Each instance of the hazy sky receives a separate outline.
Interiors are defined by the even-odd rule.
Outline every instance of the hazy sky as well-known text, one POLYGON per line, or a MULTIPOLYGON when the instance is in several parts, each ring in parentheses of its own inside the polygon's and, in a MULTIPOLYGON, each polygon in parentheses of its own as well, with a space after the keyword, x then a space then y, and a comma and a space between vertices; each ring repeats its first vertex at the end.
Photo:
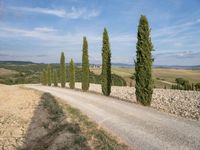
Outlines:
POLYGON ((68 62, 72 58, 77 62, 81 62, 81 58, 82 40, 83 36, 87 36, 89 44, 89 54, 91 63, 101 63, 102 32, 105 26, 109 31, 112 54, 112 62, 133 64, 136 48, 136 40, 138 21, 141 14, 146 15, 149 21, 151 28, 152 41, 155 49, 154 54, 155 61, 154 64, 159 65, 200 65, 200 0, 0 0, 0 60, 19 60, 39 62, 59 62, 60 52, 64 50, 68 62))

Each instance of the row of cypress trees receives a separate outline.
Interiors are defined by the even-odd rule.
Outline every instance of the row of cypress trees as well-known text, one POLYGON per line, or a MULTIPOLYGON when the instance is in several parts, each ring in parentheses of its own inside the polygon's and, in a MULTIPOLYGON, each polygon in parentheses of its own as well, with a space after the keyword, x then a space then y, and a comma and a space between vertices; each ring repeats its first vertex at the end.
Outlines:
MULTIPOLYGON (((46 85, 51 86, 52 84, 57 87, 58 85, 59 80, 61 84, 61 87, 65 87, 66 79, 66 74, 65 57, 63 52, 61 53, 60 66, 60 70, 58 71, 53 69, 50 64, 48 65, 46 70, 44 69, 41 74, 40 78, 42 85, 46 85)), ((73 59, 71 59, 70 64, 70 82, 69 84, 71 89, 72 87, 72 90, 75 86, 75 69, 73 59)))
MULTIPOLYGON (((108 33, 105 27, 103 34, 102 53, 102 72, 101 76, 102 80, 102 91, 104 95, 109 96, 111 91, 111 82, 112 84, 111 77, 111 54, 108 33)), ((90 73, 89 68, 89 64, 88 45, 87 38, 85 37, 83 37, 82 56, 82 89, 83 91, 87 91, 89 88, 89 75, 90 73)), ((56 86, 58 85, 58 73, 55 71, 53 71, 54 72, 56 72, 56 74, 53 74, 54 76, 54 78, 52 78, 52 74, 52 69, 50 65, 48 65, 46 70, 43 71, 41 77, 41 83, 44 85, 52 86, 52 82, 56 84, 53 85, 56 86)), ((64 88, 66 83, 66 68, 65 57, 64 52, 61 53, 60 62, 60 67, 59 74, 61 86, 62 87, 64 88)), ((70 82, 69 83, 70 88, 75 88, 75 68, 73 60, 71 59, 69 67, 70 82)))
MULTIPOLYGON (((135 72, 134 77, 135 75, 136 84, 135 86, 136 90, 135 92, 137 101, 143 105, 148 106, 152 103, 151 102, 153 91, 152 67, 153 59, 152 57, 153 45, 151 41, 149 24, 147 18, 143 14, 140 18, 138 28, 136 49, 135 72)), ((102 85, 101 83, 102 89, 102 93, 107 96, 109 96, 111 92, 111 82, 112 84, 111 75, 111 52, 108 33, 104 27, 102 46, 102 70, 101 77, 102 85)), ((89 88, 89 68, 88 47, 88 43, 86 37, 83 37, 82 58, 82 90, 86 92, 89 88)), ((66 79, 66 70, 65 57, 62 51, 60 62, 60 77, 61 87, 65 87, 66 79)), ((48 84, 50 87, 51 83, 51 66, 48 64, 47 71, 43 71, 42 76, 43 81, 44 85, 48 84)), ((75 88, 75 72, 74 63, 72 59, 70 62, 70 88, 75 88)), ((55 72, 54 77, 55 75, 57 79, 57 75, 55 72)))
POLYGON ((46 70, 44 69, 41 73, 40 79, 42 84, 42 85, 46 85, 51 86, 53 82, 54 87, 55 86, 58 86, 58 72, 57 70, 53 70, 53 69, 50 64, 48 65, 46 70))

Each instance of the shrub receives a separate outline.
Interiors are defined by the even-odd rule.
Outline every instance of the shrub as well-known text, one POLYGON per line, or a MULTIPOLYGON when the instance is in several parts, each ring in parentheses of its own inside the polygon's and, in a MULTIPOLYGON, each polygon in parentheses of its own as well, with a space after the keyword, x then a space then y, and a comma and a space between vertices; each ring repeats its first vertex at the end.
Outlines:
POLYGON ((196 83, 195 86, 195 88, 198 92, 200 89, 200 83, 196 83))

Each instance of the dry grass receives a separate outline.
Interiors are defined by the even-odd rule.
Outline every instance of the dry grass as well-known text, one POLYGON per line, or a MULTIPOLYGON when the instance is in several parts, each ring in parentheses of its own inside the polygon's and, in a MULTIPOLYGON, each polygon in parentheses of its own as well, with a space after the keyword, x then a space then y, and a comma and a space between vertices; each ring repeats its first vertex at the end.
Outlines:
POLYGON ((153 72, 154 77, 158 78, 163 79, 170 82, 174 82, 175 78, 183 78, 189 80, 191 82, 195 82, 195 83, 200 81, 200 70, 191 70, 175 69, 163 69, 157 68, 159 69, 154 69, 153 72))
POLYGON ((0 76, 8 76, 13 75, 19 73, 16 71, 3 68, 0 68, 0 76))

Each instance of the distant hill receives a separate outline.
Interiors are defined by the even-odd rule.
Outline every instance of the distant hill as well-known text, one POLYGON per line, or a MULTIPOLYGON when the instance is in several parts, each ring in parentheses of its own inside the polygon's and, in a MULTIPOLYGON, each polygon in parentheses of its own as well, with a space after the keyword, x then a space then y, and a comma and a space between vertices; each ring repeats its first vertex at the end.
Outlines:
POLYGON ((23 65, 34 64, 38 64, 30 61, 0 61, 0 64, 9 65, 23 65))
POLYGON ((174 66, 160 65, 155 65, 154 68, 166 68, 179 69, 186 69, 190 70, 188 69, 195 70, 196 70, 200 69, 200 65, 188 66, 180 66, 172 65, 174 66))
MULTIPOLYGON (((200 65, 189 66, 185 66, 171 65, 172 66, 164 65, 155 65, 152 67, 157 68, 165 68, 180 69, 189 69, 193 70, 200 69, 200 65)), ((112 63, 112 66, 115 67, 116 67, 131 68, 135 66, 134 64, 130 64, 116 63, 112 63)))
MULTIPOLYGON (((155 65, 152 67, 157 68, 166 68, 181 69, 190 69, 195 70, 200 69, 200 65, 189 66, 185 66, 171 65, 170 66, 166 65, 155 65)), ((0 65, 26 65, 41 64, 46 64, 44 63, 37 63, 30 61, 0 61, 0 65)), ((117 63, 112 63, 112 67, 119 67, 126 68, 130 68, 134 67, 134 64, 117 63)), ((102 65, 100 64, 90 64, 90 66, 100 67, 102 65)), ((77 67, 81 66, 81 63, 75 63, 77 67)), ((58 63, 53 63, 54 65, 58 65, 58 63)))
POLYGON ((115 67, 122 67, 127 68, 134 67, 134 65, 132 64, 118 63, 112 63, 112 66, 115 67))

